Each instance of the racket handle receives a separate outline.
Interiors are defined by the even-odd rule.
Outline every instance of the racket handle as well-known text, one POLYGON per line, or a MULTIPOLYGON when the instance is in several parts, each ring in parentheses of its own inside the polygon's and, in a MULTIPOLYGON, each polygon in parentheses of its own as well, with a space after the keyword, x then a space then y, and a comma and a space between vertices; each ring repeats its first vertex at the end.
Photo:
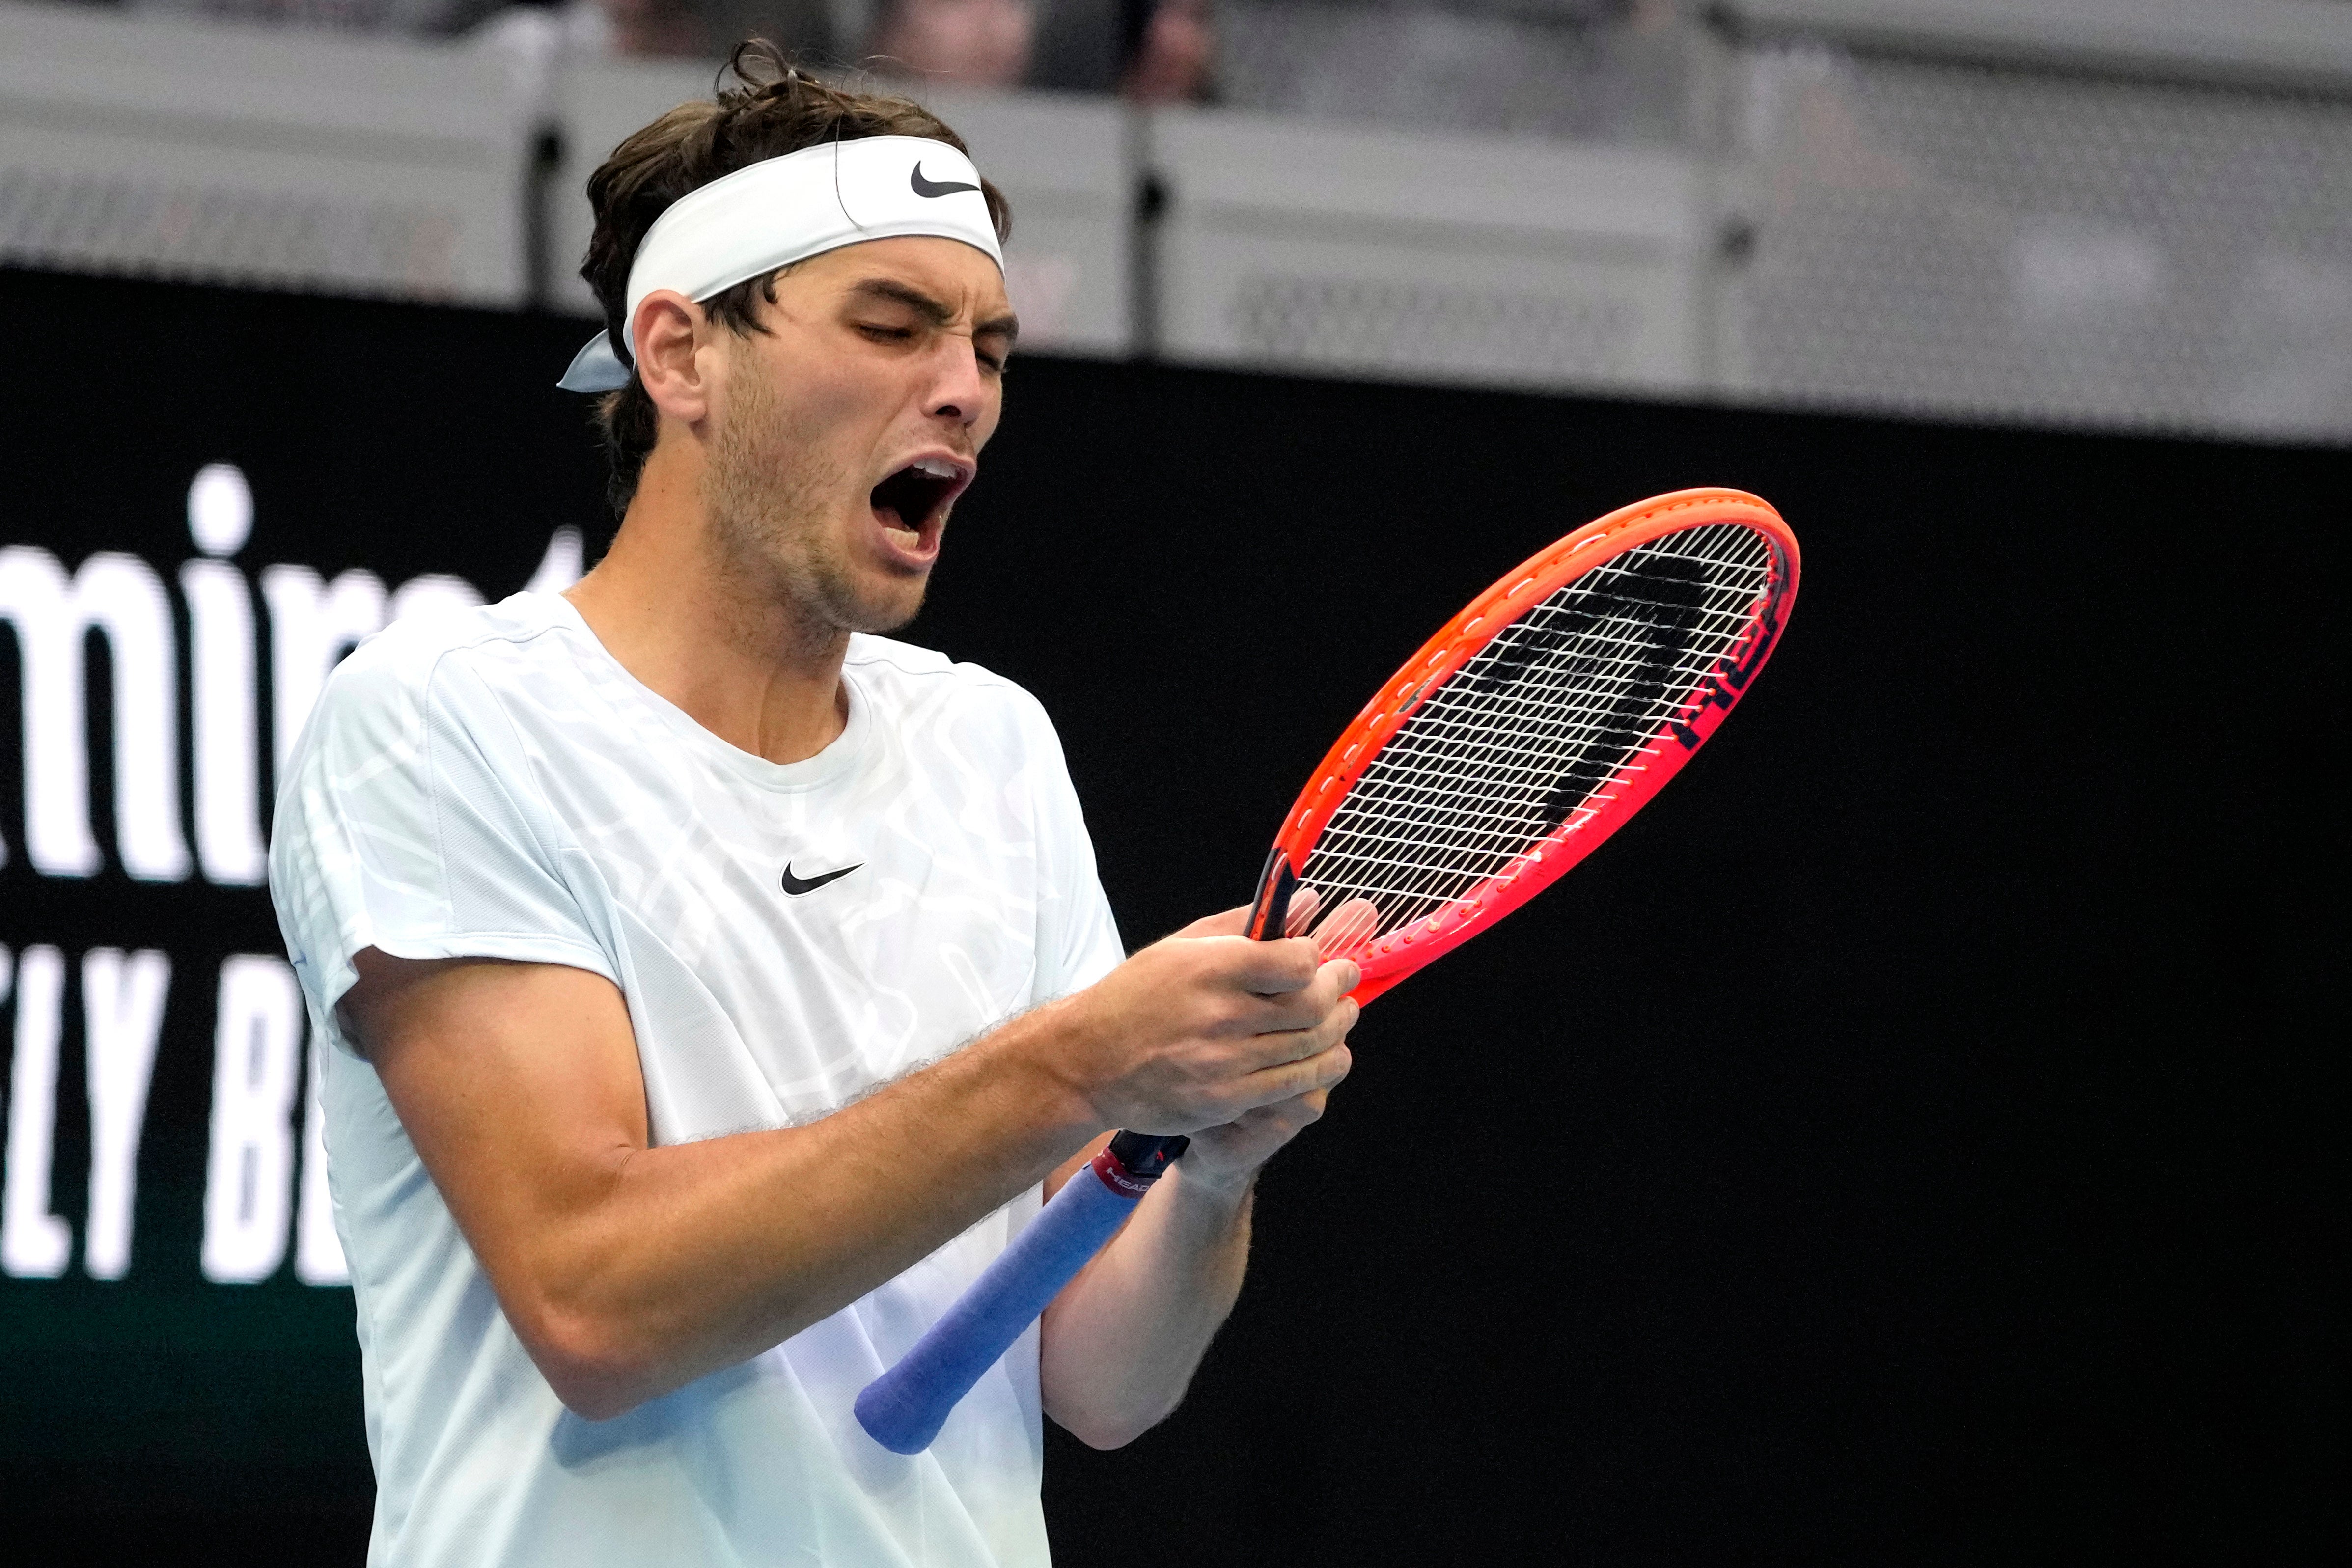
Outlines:
POLYGON ((853 1406, 859 1423, 876 1441, 896 1453, 912 1455, 928 1448, 957 1404, 1107 1241, 1190 1140, 1122 1132, 1070 1181, 898 1364, 864 1389, 853 1406))
POLYGON ((1270 852, 1258 883, 1244 935, 1256 941, 1280 940, 1285 936, 1289 906, 1300 882, 1285 852, 1277 845, 1270 852))
MULTIPOLYGON (((1122 1132, 1071 1180, 898 1363, 863 1390, 853 1406, 861 1427, 885 1448, 908 1456, 927 1448, 958 1403, 1118 1228, 1147 1190, 1189 1146, 1189 1138, 1122 1132)), ((1281 939, 1298 878, 1279 847, 1271 852, 1261 877, 1244 934, 1256 940, 1281 939)))

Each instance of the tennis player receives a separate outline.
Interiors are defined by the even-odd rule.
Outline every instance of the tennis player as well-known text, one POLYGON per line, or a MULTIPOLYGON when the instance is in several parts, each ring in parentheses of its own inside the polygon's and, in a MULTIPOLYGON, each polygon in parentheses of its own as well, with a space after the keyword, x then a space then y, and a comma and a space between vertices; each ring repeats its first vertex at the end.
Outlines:
POLYGON ((1125 957, 1054 730, 1034 699, 997 675, 884 637, 919 607, 949 517, 998 420, 1015 321, 1002 282, 1003 204, 949 129, 913 105, 821 86, 754 49, 718 102, 684 105, 625 141, 590 183, 597 227, 585 268, 609 321, 565 383, 600 392, 622 526, 605 559, 574 589, 385 631, 340 666, 300 742, 278 806, 271 885, 320 1037, 336 1222, 352 1270, 377 1497, 375 1564, 1044 1564, 1042 1416, 1101 1447, 1124 1443, 1171 1412, 1243 1278, 1254 1173, 1308 1122, 1347 1070, 1354 965, 1320 962, 1310 941, 1247 942, 1234 911, 1125 957), (1194 1137, 1120 1235, 912 1458, 878 1448, 852 1417, 857 1391, 904 1353, 1113 1127, 1194 1137))

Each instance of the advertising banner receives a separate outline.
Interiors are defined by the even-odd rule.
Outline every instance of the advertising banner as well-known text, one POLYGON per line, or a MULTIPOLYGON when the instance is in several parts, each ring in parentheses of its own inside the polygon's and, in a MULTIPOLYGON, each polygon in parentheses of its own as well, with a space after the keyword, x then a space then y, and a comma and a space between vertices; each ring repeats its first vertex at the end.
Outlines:
POLYGON ((274 782, 329 672, 355 642, 394 621, 574 580, 602 510, 602 464, 579 404, 546 391, 577 325, 349 302, 302 301, 0 273, 14 370, 0 395, 13 457, 0 511, 0 1026, 6 1030, 5 1177, 0 1179, 0 1319, 10 1354, 0 1468, 60 1509, 87 1490, 117 1504, 253 1509, 366 1497, 352 1303, 327 1193, 315 1094, 317 1048, 264 886, 274 782))

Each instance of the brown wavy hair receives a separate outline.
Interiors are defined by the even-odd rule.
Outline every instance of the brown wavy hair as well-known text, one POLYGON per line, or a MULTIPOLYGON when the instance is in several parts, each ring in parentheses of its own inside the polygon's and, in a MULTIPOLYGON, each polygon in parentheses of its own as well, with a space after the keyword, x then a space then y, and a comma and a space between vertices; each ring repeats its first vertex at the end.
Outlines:
MULTIPOLYGON (((960 136, 930 112, 907 99, 838 87, 808 73, 772 42, 758 38, 737 45, 721 73, 737 84, 719 89, 713 99, 684 102, 623 141, 587 181, 595 225, 580 273, 602 305, 615 353, 629 363, 625 315, 628 274, 645 237, 664 210, 696 188, 759 162, 830 141, 891 134, 933 139, 968 152, 960 136)), ((657 434, 656 412, 642 383, 633 378, 626 387, 599 398, 594 417, 612 465, 606 497, 616 520, 625 514, 657 434)), ((754 294, 772 304, 774 280, 784 269, 736 286, 703 303, 711 315, 742 336, 758 330, 754 294)), ((1010 235, 1010 209, 1000 190, 983 178, 981 188, 1000 239, 1010 235)))

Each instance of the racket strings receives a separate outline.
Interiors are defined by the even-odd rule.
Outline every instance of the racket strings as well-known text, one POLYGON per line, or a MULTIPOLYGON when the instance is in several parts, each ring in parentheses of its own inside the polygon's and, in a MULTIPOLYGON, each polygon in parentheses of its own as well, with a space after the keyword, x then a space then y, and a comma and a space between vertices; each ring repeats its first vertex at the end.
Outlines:
MULTIPOLYGON (((1501 873, 1562 824, 1596 815, 1614 795, 1609 787, 1656 751, 1656 738, 1738 646, 1771 580, 1772 550, 1764 535, 1738 523, 1690 528, 1639 547, 1572 580, 1523 614, 1423 701, 1371 762, 1320 835, 1301 873, 1320 894, 1323 912, 1348 911, 1341 951, 1377 940, 1435 912, 1501 873)), ((1318 936, 1341 936, 1337 918, 1318 936)))
POLYGON ((1360 806, 1356 816, 1387 818, 1389 830, 1363 835, 1390 845, 1387 854, 1335 841, 1326 862, 1382 860, 1383 880, 1393 884, 1397 872, 1468 879, 1460 890, 1359 882, 1360 888, 1407 895, 1381 925, 1391 928, 1417 917, 1412 894, 1433 907, 1510 862, 1530 840, 1559 825, 1593 789, 1617 775, 1629 743, 1655 734, 1643 709, 1656 706, 1660 686, 1694 687, 1716 662, 1660 664, 1659 658, 1694 630, 1717 633, 1700 641, 1725 648, 1736 642, 1746 605, 1721 601, 1735 595, 1692 593, 1706 578, 1674 569, 1673 558, 1707 561, 1712 552, 1670 544, 1593 574, 1509 630, 1438 696, 1360 806), (1548 779, 1530 822, 1528 768, 1513 768, 1494 740, 1524 730, 1539 742, 1548 779), (1544 712, 1546 688, 1597 694, 1603 701, 1555 702, 1544 712), (1431 822, 1435 796, 1457 804, 1451 821, 1431 822), (1484 783, 1468 813, 1458 810, 1469 775, 1484 783), (1654 592, 1628 591, 1625 579, 1647 577, 1654 592), (1421 852, 1400 862, 1393 846, 1416 841, 1421 852), (1640 736, 1611 733, 1630 715, 1640 736), (1484 733, 1486 744, 1463 743, 1484 733), (1521 688, 1531 669, 1539 678, 1521 688))
MULTIPOLYGON (((1677 641, 1690 617, 1659 612, 1727 608, 1685 592, 1667 600, 1623 591, 1629 568, 1621 567, 1549 604, 1506 634, 1485 664, 1465 672, 1465 682, 1437 702, 1390 770, 1389 790, 1372 790, 1365 803, 1377 814, 1402 818, 1405 833, 1428 833, 1430 795, 1440 791, 1459 802, 1466 772, 1487 774, 1488 792, 1512 810, 1455 814, 1454 828, 1504 828, 1502 842, 1462 844, 1458 831, 1451 849, 1486 849, 1488 861, 1508 863, 1529 827, 1549 832, 1593 789, 1616 775, 1628 737, 1610 733, 1631 709, 1635 716, 1656 695, 1658 654, 1677 641), (1538 655, 1549 653, 1552 680, 1509 692, 1538 655), (1545 686, 1597 695, 1602 700, 1553 701, 1550 712, 1540 711, 1545 686), (1525 822, 1531 773, 1543 777, 1537 821, 1525 822), (1497 747, 1495 739, 1524 727, 1538 744, 1532 747, 1497 747), (1535 766, 1497 753, 1533 750, 1535 766)), ((1662 673, 1693 685, 1715 663, 1711 658, 1697 666, 1670 665, 1662 673)), ((1688 589, 1689 574, 1659 570, 1662 563, 1650 564, 1652 577, 1688 589)), ((1424 874, 1433 869, 1425 857, 1414 864, 1424 874)), ((1475 874, 1494 868, 1475 863, 1465 869, 1475 874)))

